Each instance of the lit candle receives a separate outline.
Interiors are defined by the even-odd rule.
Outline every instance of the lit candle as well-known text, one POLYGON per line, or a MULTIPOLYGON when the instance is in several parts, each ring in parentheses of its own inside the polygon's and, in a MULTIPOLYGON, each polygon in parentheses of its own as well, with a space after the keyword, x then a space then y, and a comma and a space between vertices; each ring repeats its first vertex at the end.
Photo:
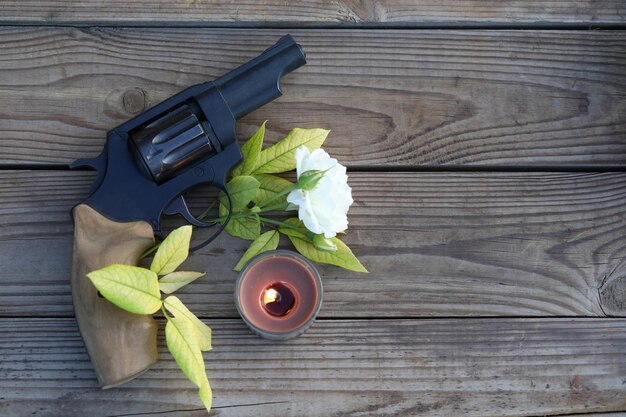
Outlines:
POLYGON ((306 330, 313 322, 321 306, 322 298, 322 284, 317 270, 307 259, 292 251, 276 250, 263 253, 253 258, 241 272, 235 285, 235 299, 237 308, 242 318, 255 333, 269 339, 282 340, 297 336, 306 330))

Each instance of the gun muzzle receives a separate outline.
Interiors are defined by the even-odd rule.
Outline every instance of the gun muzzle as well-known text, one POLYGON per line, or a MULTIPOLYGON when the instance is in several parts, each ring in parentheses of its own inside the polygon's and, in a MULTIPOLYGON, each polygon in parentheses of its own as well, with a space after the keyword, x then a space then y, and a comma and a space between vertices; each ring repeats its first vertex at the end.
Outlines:
POLYGON ((228 104, 236 120, 282 95, 280 87, 280 78, 298 68, 306 63, 305 53, 295 41, 291 35, 285 35, 274 45, 255 58, 214 81, 228 104))

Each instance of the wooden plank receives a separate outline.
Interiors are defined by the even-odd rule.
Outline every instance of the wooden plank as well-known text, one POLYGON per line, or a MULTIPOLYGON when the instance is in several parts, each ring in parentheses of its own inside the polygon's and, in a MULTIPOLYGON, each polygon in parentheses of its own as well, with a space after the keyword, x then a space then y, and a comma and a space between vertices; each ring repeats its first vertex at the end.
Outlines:
MULTIPOLYGON (((350 227, 345 240, 372 273, 359 274, 328 266, 320 267, 326 293, 320 316, 336 318, 381 316, 390 317, 506 315, 511 316, 574 315, 596 316, 625 314, 623 295, 626 279, 626 173, 350 173, 355 202, 350 213, 350 227)), ((69 213, 71 207, 85 197, 92 174, 83 172, 0 171, 0 315, 72 315, 69 284, 72 229, 69 213)), ((233 296, 236 273, 230 270, 246 248, 246 242, 227 236, 222 237, 190 258, 185 268, 209 272, 206 277, 182 290, 181 296, 198 314, 208 317, 236 317, 233 296)))
POLYGON ((622 417, 626 416, 626 412, 617 412, 613 413, 595 413, 573 414, 561 414, 555 417, 566 417, 564 416, 571 417, 622 417))
MULTIPOLYGON (((625 410, 626 380, 626 319, 442 319, 429 320, 319 321, 303 336, 287 343, 269 342, 254 336, 240 320, 216 320, 208 322, 213 330, 213 351, 205 355, 208 374, 213 388, 215 415, 240 417, 264 415, 308 416, 385 415, 427 416, 457 415, 470 416, 516 416, 619 411, 625 410)), ((193 385, 184 378, 160 340, 161 360, 152 370, 122 387, 103 391, 99 390, 75 325, 72 319, 5 319, 0 321, 0 407, 3 415, 28 416, 88 415, 94 417, 160 413, 178 416, 204 416, 193 385)))
MULTIPOLYGON (((332 128, 326 148, 348 166, 404 167, 446 165, 510 166, 515 165, 546 166, 624 164, 626 152, 626 32, 494 31, 422 31, 296 30, 292 32, 307 52, 309 64, 284 79, 285 96, 244 118, 238 127, 240 138, 246 138, 264 119, 270 119, 268 137, 275 140, 295 126, 332 128)), ((0 32, 0 138, 0 164, 66 164, 77 158, 97 155, 104 142, 105 132, 187 86, 215 78, 258 54, 285 32, 273 30, 139 29, 3 28, 0 32)))
POLYGON ((51 0, 5 0, 0 11, 0 24, 48 24, 52 23, 91 24, 163 24, 174 25, 191 24, 204 26, 295 25, 337 26, 354 25, 398 26, 484 24, 548 24, 561 23, 594 25, 624 23, 626 8, 621 0, 580 1, 567 0, 531 1, 466 0, 414 1, 407 0, 367 1, 342 0, 329 2, 321 0, 303 2, 293 1, 236 1, 219 0, 190 2, 184 0, 160 1, 148 0, 127 2, 120 0, 103 2, 95 0, 75 0, 71 1, 51 0))

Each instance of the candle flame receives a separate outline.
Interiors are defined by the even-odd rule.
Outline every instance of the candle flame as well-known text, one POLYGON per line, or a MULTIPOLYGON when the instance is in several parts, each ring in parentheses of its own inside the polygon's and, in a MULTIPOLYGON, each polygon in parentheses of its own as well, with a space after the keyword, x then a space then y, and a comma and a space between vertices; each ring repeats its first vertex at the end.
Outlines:
POLYGON ((274 302, 278 299, 279 295, 279 294, 275 289, 271 288, 268 289, 264 291, 263 302, 266 305, 270 303, 274 302))

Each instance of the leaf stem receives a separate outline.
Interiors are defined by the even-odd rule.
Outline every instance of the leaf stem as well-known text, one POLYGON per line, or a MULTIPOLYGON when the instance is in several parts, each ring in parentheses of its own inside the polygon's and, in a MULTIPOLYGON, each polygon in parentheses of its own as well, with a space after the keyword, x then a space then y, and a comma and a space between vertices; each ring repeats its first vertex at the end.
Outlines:
POLYGON ((168 321, 171 321, 171 317, 168 315, 166 311, 163 303, 162 302, 161 309, 161 310, 163 314, 168 321))
POLYGON ((206 210, 197 217, 198 220, 201 220, 208 215, 210 211, 215 205, 218 200, 216 199, 214 199, 211 203, 206 209, 206 210))
POLYGON ((285 227, 295 229, 295 227, 284 222, 274 220, 266 218, 266 217, 259 216, 259 218, 262 222, 270 224, 275 225, 282 227, 285 227))
MULTIPOLYGON (((230 219, 232 220, 247 217, 257 213, 247 212, 243 213, 239 212, 241 213, 236 213, 232 215, 230 219)), ((214 222, 218 222, 220 223, 226 220, 227 216, 222 216, 224 217, 220 217, 206 220, 207 223, 214 222)))
POLYGON ((283 227, 292 229, 300 231, 302 231, 301 228, 297 227, 285 222, 275 220, 260 216, 259 218, 262 222, 270 224, 280 226, 278 227, 283 227))
POLYGON ((263 206, 260 206, 261 210, 267 207, 269 203, 271 203, 283 196, 289 193, 293 190, 295 189, 296 185, 294 184, 290 187, 286 188, 283 190, 277 193, 268 200, 265 202, 263 206))
POLYGON ((278 226, 279 228, 282 227, 290 229, 295 230, 300 233, 312 244, 315 234, 308 230, 309 229, 304 229, 304 230, 300 227, 284 222, 271 219, 265 217, 259 216, 261 222, 269 224, 278 226))
POLYGON ((157 250, 161 244, 161 242, 156 243, 156 244, 149 248, 141 255, 139 259, 143 259, 151 254, 157 250))
POLYGON ((276 210, 285 211, 286 205, 285 203, 281 203, 276 205, 267 207, 268 206, 261 207, 259 212, 257 213, 262 213, 276 210))
MULTIPOLYGON (((258 212, 254 212, 249 210, 244 212, 235 213, 231 216, 231 220, 243 218, 260 213, 277 210, 284 211, 279 209, 284 208, 285 204, 283 204, 271 206, 272 207, 261 208, 258 212)), ((228 216, 223 216, 221 217, 206 220, 206 222, 223 222, 228 216)))

